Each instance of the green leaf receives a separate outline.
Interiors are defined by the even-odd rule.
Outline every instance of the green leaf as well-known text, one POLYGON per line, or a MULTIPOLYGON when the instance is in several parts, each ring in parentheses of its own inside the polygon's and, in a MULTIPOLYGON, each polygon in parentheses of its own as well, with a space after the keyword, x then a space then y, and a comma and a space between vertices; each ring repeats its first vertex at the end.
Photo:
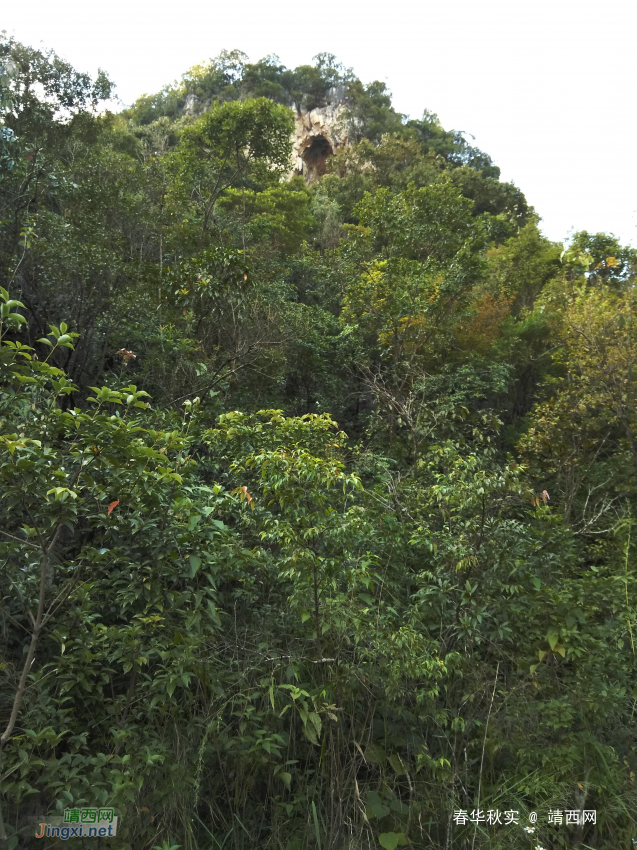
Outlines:
POLYGON ((313 725, 310 723, 304 723, 304 732, 308 740, 314 745, 318 746, 319 742, 313 725))
POLYGON ((314 712, 309 712, 309 720, 313 725, 316 731, 317 737, 321 735, 322 723, 320 716, 314 712))
POLYGON ((201 566, 202 560, 200 557, 194 555, 190 555, 189 559, 191 571, 191 578, 195 576, 199 570, 201 566))
POLYGON ((212 600, 208 600, 208 607, 210 615, 212 620, 216 626, 221 627, 221 622, 215 605, 212 600))
POLYGON ((407 772, 400 757, 396 752, 390 756, 389 761, 397 775, 402 775, 407 772))
POLYGON ((387 832, 389 833, 384 833, 379 836, 379 842, 385 850, 394 850, 398 845, 399 841, 399 837, 398 833, 392 832, 387 832))
POLYGON ((375 792, 369 791, 366 795, 367 799, 366 812, 367 819, 381 819, 388 815, 390 811, 388 807, 384 805, 379 795, 375 792))
POLYGON ((312 800, 312 808, 316 839, 319 850, 321 850, 320 832, 319 828, 317 812, 314 800, 312 800))
POLYGON ((365 758, 369 763, 376 764, 384 764, 387 758, 386 752, 384 750, 379 744, 372 744, 365 749, 365 758))

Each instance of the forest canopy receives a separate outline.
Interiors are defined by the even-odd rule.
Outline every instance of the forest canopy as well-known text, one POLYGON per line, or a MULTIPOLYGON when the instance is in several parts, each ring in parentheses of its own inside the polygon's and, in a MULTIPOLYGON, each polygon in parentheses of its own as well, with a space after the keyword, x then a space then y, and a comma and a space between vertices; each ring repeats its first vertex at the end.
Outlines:
POLYGON ((539 216, 487 155, 426 111, 416 121, 396 112, 384 83, 364 83, 328 53, 292 70, 273 55, 254 63, 230 50, 121 112, 111 112, 114 87, 107 74, 84 75, 52 52, 29 48, 4 35, 0 48, 0 850, 34 847, 38 824, 81 808, 113 807, 119 820, 114 849, 353 850, 360 848, 631 848, 635 838, 636 576, 632 514, 637 512, 637 319, 634 287, 637 253, 610 234, 579 232, 566 247, 542 236, 539 216), (314 184, 289 174, 295 116, 339 99, 352 132, 314 184))

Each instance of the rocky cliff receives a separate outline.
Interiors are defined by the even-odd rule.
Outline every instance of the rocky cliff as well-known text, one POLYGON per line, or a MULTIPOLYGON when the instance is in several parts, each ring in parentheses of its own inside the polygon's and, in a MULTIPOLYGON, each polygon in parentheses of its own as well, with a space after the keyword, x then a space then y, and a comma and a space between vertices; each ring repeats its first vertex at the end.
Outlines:
POLYGON ((338 93, 333 93, 327 105, 308 111, 295 114, 295 131, 293 135, 292 166, 290 176, 302 175, 308 184, 315 182, 325 173, 327 159, 336 153, 339 148, 351 142, 352 121, 348 115, 345 104, 338 93))
MULTIPOLYGON (((291 157, 291 167, 287 177, 302 175, 308 185, 314 183, 326 172, 326 160, 336 153, 338 149, 351 143, 352 132, 357 126, 357 121, 352 116, 347 107, 345 87, 334 87, 328 91, 326 105, 302 112, 292 108, 294 114, 295 128, 292 138, 293 147, 291 157)), ((209 102, 201 102, 193 93, 184 98, 183 115, 199 116, 209 108, 209 102)))

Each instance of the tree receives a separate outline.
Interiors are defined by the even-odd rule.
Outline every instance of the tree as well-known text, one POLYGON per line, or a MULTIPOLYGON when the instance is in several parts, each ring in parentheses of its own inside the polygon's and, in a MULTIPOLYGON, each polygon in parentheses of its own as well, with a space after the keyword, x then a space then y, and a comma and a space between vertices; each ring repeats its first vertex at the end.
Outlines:
POLYGON ((270 182, 288 168, 291 149, 290 137, 293 127, 292 117, 286 109, 264 98, 239 102, 217 103, 197 122, 183 131, 183 142, 170 163, 176 179, 176 193, 189 193, 194 185, 195 193, 194 210, 204 232, 208 227, 218 200, 230 186, 245 186, 251 180, 270 182))
POLYGON ((567 296, 565 306, 558 310, 554 332, 558 334, 559 348, 552 356, 557 373, 546 382, 546 399, 538 403, 532 412, 530 427, 520 443, 524 452, 533 462, 536 478, 542 473, 553 485, 553 498, 562 499, 564 516, 583 534, 607 534, 625 515, 632 497, 636 458, 635 385, 635 360, 637 353, 635 331, 635 310, 632 285, 620 293, 613 292, 607 285, 587 287, 585 283, 567 295, 562 287, 561 297, 567 296))
MULTIPOLYGON (((3 484, 0 551, 3 557, 2 616, 13 628, 5 643, 3 710, 9 710, 0 738, 0 758, 7 747, 17 759, 12 769, 5 771, 0 759, 0 778, 4 778, 3 796, 18 802, 37 792, 29 780, 55 784, 69 767, 68 759, 46 765, 34 755, 47 742, 57 745, 66 736, 64 698, 42 728, 37 725, 42 714, 40 700, 48 698, 40 684, 47 676, 51 640, 73 655, 73 629, 85 629, 88 621, 80 613, 91 608, 91 593, 99 593, 101 567, 110 562, 108 582, 113 589, 113 567, 122 554, 120 529, 114 526, 114 510, 131 510, 129 533, 135 531, 145 510, 148 518, 164 509, 172 491, 182 480, 168 458, 185 444, 176 431, 163 434, 144 428, 131 412, 149 407, 142 399, 147 394, 130 385, 119 391, 95 388, 93 412, 61 408, 60 399, 76 390, 61 370, 33 357, 31 347, 2 339, 2 383, 0 408, 3 418, 1 477, 3 484), (125 415, 110 413, 122 405, 125 415), (37 728, 23 724, 25 715, 37 728)), ((140 612, 116 634, 131 647, 121 660, 132 674, 120 729, 128 711, 139 666, 140 641, 126 636, 153 630, 164 618, 151 614, 147 599, 140 612)), ((25 320, 15 310, 24 306, 0 290, 3 303, 0 331, 25 320)), ((72 348, 73 334, 63 324, 42 341, 54 352, 60 347, 72 348)), ((9 848, 16 847, 17 836, 9 838, 0 816, 0 843, 9 848)), ((101 635, 99 626, 88 628, 97 640, 101 635)), ((61 682, 65 679, 64 664, 56 670, 61 682)), ((102 650, 108 643, 108 630, 102 634, 102 650)), ((126 556, 129 566, 135 554, 131 549, 126 556)), ((124 583, 131 604, 129 578, 124 583)), ((79 681, 88 682, 85 669, 79 681)), ((70 678, 68 689, 79 680, 70 678)), ((157 643, 148 652, 157 653, 157 643)))

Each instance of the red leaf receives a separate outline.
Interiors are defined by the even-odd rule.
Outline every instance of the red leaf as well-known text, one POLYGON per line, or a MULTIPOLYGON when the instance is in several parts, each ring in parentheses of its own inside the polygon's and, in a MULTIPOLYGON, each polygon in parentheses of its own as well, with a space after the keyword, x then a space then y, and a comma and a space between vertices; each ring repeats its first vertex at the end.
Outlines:
POLYGON ((108 507, 108 515, 110 516, 113 511, 118 504, 119 504, 119 500, 115 500, 110 503, 108 507))

